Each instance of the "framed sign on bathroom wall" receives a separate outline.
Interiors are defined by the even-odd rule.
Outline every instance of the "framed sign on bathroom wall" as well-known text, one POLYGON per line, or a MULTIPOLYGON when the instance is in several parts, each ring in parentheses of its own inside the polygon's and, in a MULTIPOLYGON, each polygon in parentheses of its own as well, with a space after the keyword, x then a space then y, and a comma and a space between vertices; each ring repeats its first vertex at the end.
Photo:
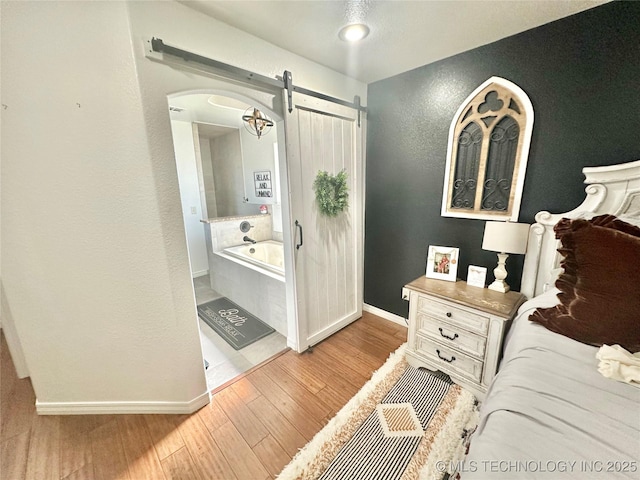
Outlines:
POLYGON ((266 170, 264 171, 258 171, 254 172, 254 177, 255 193, 256 197, 261 198, 269 198, 273 197, 272 180, 271 171, 266 170))
POLYGON ((459 249, 455 247, 429 246, 426 264, 426 277, 431 278, 456 282, 456 279, 459 256, 459 249))

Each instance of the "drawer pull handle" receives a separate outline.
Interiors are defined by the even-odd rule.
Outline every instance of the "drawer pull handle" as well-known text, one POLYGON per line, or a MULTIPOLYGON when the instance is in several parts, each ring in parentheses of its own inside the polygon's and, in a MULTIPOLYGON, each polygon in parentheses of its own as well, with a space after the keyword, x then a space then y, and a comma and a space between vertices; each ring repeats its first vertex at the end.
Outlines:
POLYGON ((458 335, 459 334, 455 333, 454 334, 452 337, 447 335, 444 333, 442 328, 439 328, 439 333, 440 331, 441 336, 449 340, 454 341, 457 337, 458 339, 458 335))
POLYGON ((456 360, 456 358, 457 357, 453 356, 449 359, 446 359, 448 358, 442 356, 439 349, 436 350, 436 351, 439 358, 444 361, 450 363, 456 360))
POLYGON ((446 312, 446 316, 449 318, 453 317, 452 316, 452 313, 450 312, 446 312))

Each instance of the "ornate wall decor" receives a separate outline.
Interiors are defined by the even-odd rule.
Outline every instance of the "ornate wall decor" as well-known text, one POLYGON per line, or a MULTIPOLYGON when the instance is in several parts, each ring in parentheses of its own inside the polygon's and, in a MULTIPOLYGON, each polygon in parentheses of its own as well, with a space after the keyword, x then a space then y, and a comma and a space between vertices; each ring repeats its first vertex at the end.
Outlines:
POLYGON ((465 100, 456 113, 450 128, 442 207, 442 216, 473 218, 489 220, 517 221, 518 217, 534 118, 532 105, 528 97, 518 86, 507 80, 497 77, 492 77, 481 85, 465 100))

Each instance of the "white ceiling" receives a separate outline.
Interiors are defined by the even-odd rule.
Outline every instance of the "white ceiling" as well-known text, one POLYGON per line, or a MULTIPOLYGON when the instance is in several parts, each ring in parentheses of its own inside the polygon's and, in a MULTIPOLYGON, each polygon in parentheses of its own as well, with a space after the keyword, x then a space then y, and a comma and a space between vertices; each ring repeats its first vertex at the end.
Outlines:
POLYGON ((550 22, 605 3, 610 0, 512 0, 508 1, 464 0, 413 1, 397 0, 179 0, 183 4, 276 45, 366 83, 371 83, 550 22), (358 44, 349 44, 339 40, 337 34, 340 28, 349 23, 366 23, 371 29, 370 35, 358 44))

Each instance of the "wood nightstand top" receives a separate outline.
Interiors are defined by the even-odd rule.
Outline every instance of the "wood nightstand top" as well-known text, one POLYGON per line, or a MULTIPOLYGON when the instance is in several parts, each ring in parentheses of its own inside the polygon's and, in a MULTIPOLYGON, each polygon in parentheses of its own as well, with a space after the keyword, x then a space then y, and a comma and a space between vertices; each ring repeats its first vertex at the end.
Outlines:
POLYGON ((409 283, 404 287, 412 290, 437 297, 486 312, 507 319, 511 319, 519 307, 526 299, 524 295, 518 292, 511 291, 503 293, 488 289, 470 286, 465 281, 459 280, 454 282, 432 279, 422 276, 409 283))

